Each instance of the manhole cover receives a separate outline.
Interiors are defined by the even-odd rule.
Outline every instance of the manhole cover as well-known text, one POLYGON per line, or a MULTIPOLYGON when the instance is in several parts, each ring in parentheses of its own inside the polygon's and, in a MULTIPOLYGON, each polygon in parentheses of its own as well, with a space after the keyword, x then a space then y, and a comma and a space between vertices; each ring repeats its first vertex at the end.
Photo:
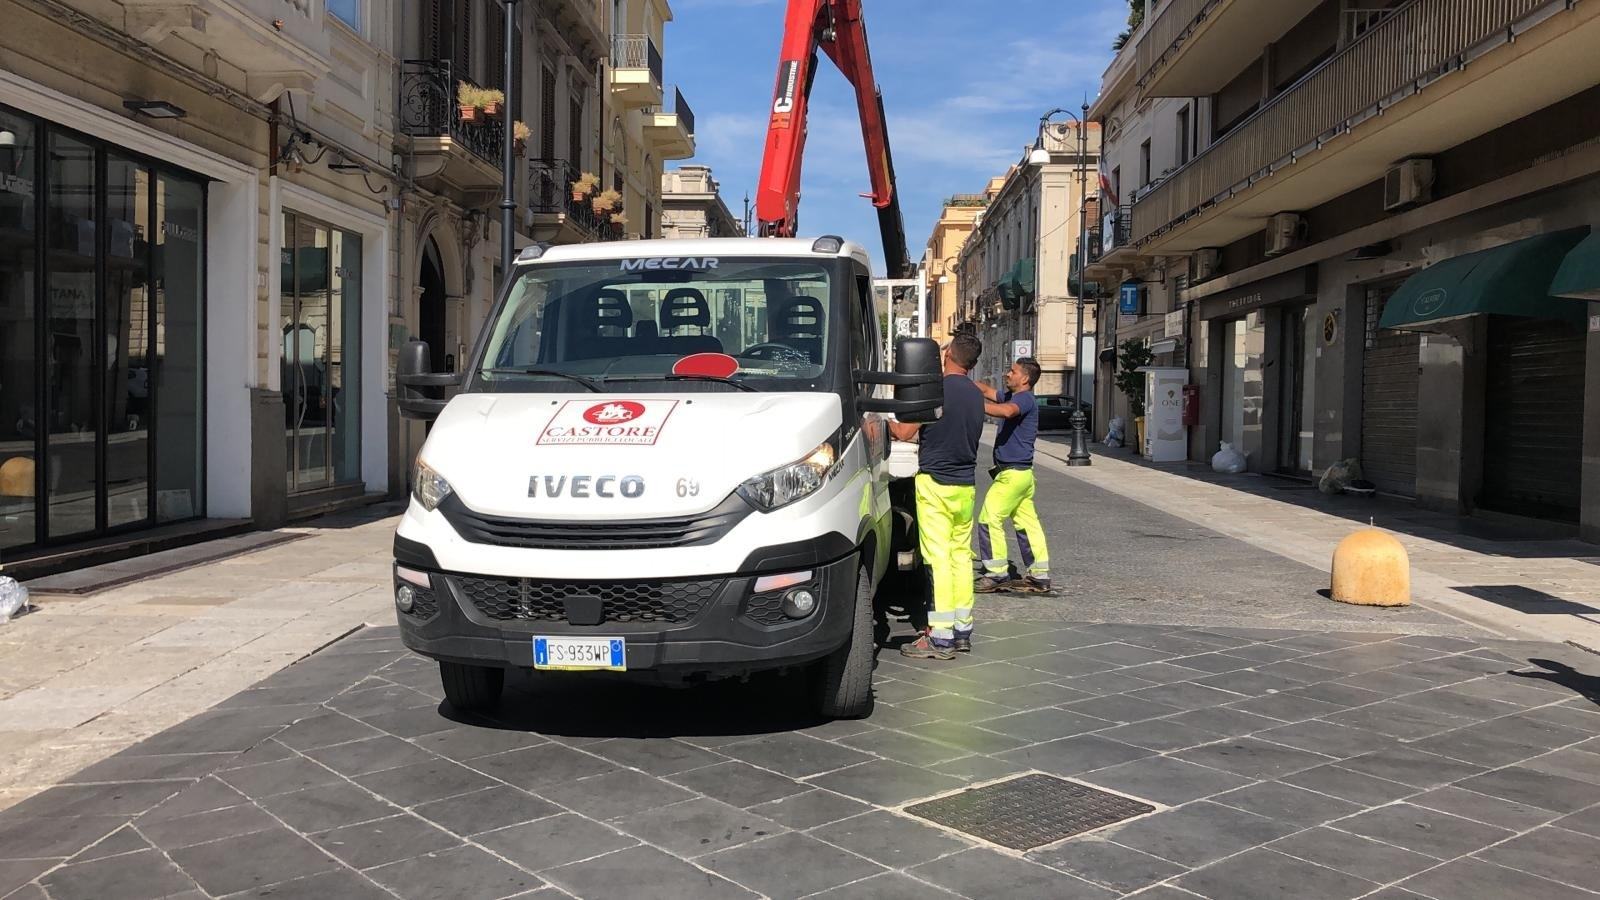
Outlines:
POLYGON ((984 840, 1016 850, 1029 850, 1154 811, 1151 805, 1052 776, 1035 773, 909 807, 907 812, 984 840))

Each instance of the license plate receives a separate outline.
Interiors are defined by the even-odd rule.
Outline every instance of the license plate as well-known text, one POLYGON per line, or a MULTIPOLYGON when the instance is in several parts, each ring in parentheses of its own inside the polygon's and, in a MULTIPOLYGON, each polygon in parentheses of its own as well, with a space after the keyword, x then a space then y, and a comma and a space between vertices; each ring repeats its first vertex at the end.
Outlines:
POLYGON ((533 637, 534 668, 556 670, 601 670, 626 671, 625 638, 612 638, 533 637))

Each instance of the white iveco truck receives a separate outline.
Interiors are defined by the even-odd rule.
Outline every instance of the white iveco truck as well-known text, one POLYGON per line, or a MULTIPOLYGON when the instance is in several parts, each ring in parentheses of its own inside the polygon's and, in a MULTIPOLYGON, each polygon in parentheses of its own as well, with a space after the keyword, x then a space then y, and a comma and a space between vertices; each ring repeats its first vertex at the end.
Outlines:
POLYGON ((435 420, 417 461, 412 498, 395 536, 394 598, 405 645, 439 662, 446 698, 459 709, 483 708, 498 702, 507 669, 580 671, 682 684, 773 669, 802 669, 812 681, 820 713, 850 718, 870 713, 875 593, 895 573, 915 569, 914 529, 905 482, 916 466, 893 448, 883 416, 931 422, 942 398, 938 347, 915 338, 896 345, 896 373, 887 370, 866 251, 839 238, 616 242, 523 250, 462 374, 427 374, 427 345, 411 341, 398 368, 403 414, 435 420))

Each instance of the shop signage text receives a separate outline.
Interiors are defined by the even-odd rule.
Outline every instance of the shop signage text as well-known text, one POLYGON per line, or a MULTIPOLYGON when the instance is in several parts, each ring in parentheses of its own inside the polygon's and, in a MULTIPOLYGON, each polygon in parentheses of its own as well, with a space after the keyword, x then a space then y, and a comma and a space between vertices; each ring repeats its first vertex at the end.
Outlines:
POLYGON ((1309 266, 1267 278, 1245 286, 1206 297, 1200 301, 1202 320, 1234 317, 1264 306, 1295 300, 1315 299, 1316 291, 1316 267, 1309 266))

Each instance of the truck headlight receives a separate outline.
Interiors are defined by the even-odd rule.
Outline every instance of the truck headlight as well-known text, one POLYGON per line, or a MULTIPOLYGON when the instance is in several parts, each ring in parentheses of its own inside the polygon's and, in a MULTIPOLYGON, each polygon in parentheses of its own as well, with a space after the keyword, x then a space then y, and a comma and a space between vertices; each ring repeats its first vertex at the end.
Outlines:
POLYGON ((453 493, 453 488, 445 479, 429 466, 419 460, 415 466, 413 494, 426 511, 433 511, 447 497, 453 493))
POLYGON ((839 454, 832 439, 821 444, 802 459, 745 481, 737 491, 743 498, 759 509, 770 512, 798 501, 814 493, 824 485, 838 465, 839 454))

